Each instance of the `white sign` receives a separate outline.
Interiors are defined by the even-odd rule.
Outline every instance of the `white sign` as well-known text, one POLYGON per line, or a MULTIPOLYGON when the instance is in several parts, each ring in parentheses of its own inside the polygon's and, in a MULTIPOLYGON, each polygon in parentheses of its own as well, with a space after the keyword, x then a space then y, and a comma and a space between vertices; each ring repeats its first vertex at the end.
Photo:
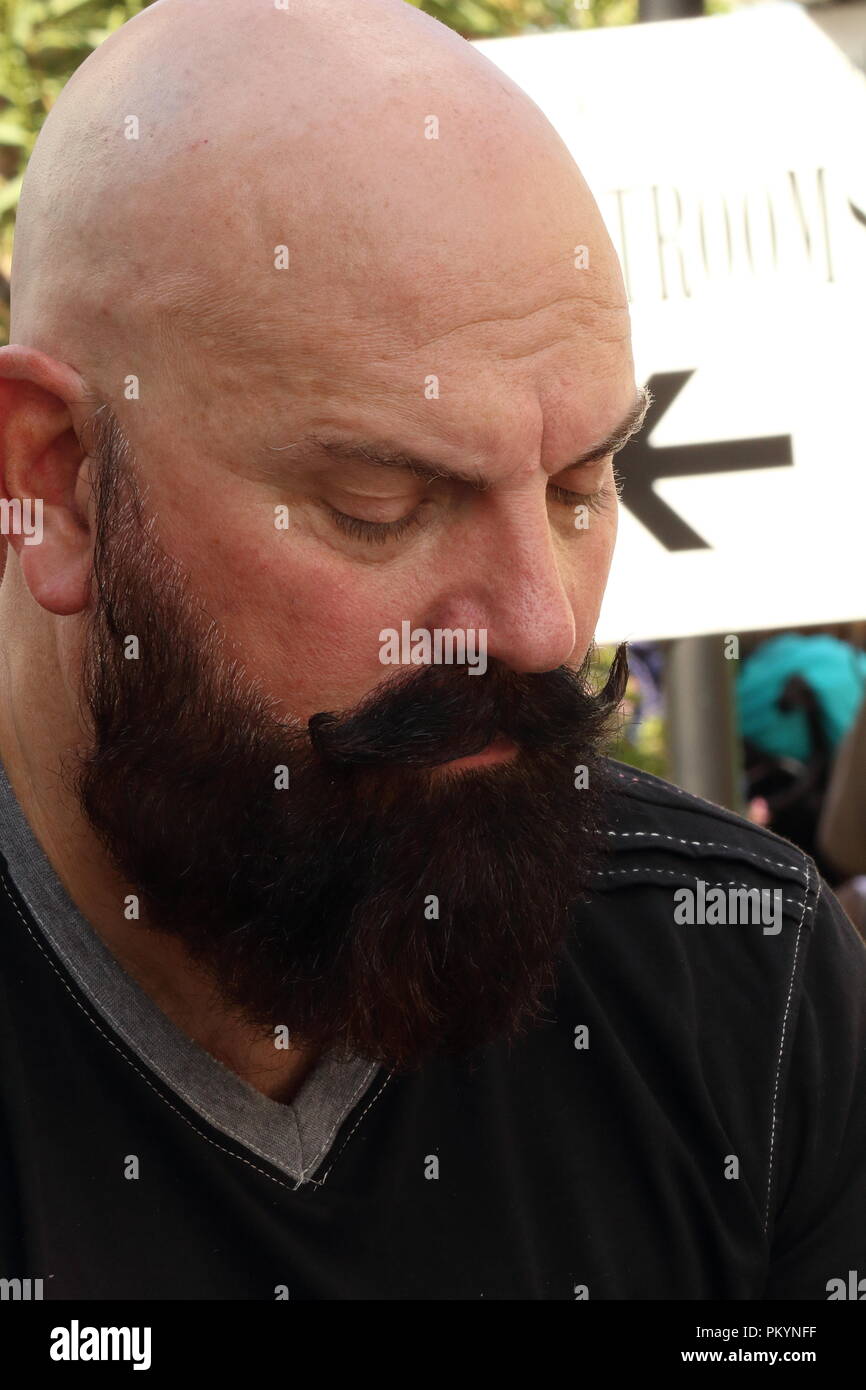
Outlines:
POLYGON ((629 295, 637 381, 650 383, 657 400, 643 434, 617 459, 625 486, 616 556, 597 634, 599 641, 635 640, 844 621, 866 617, 866 80, 796 4, 771 2, 724 16, 479 42, 476 46, 531 95, 563 137, 599 203, 622 266, 629 295))

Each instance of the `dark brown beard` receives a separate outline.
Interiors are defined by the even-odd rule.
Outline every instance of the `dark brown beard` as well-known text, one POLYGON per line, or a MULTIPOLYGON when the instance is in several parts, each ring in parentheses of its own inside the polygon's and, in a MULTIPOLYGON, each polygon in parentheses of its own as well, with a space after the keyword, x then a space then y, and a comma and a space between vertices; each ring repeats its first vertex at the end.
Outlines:
POLYGON ((308 728, 284 720, 244 668, 218 624, 195 602, 188 579, 155 541, 155 518, 146 519, 131 467, 108 448, 98 471, 93 607, 82 660, 81 693, 93 740, 73 769, 74 786, 88 820, 143 903, 147 928, 180 938, 196 961, 212 975, 224 999, 264 1035, 285 1024, 293 1046, 367 1056, 400 1071, 413 1069, 434 1052, 463 1052, 497 1039, 515 1037, 540 1017, 572 911, 598 862, 607 777, 601 749, 628 678, 625 647, 619 649, 603 691, 594 695, 587 686, 589 655, 581 669, 517 675, 496 661, 470 680, 465 668, 434 666, 404 672, 382 683, 353 711, 315 716, 308 728), (434 778, 428 769, 485 747, 497 733, 513 738, 521 750, 512 762, 434 778), (139 659, 124 658, 127 636, 138 637, 139 659), (575 789, 575 766, 586 766, 589 786, 575 789), (279 767, 288 768, 289 789, 276 787, 279 767))

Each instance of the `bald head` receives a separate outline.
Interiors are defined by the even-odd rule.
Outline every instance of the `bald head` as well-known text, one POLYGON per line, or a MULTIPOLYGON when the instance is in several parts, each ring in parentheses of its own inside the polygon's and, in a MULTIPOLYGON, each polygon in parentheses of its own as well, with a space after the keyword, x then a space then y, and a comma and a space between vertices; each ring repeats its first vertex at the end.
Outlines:
POLYGON ((122 407, 123 382, 132 373, 171 410, 202 369, 213 387, 238 389, 238 372, 283 390, 302 387, 311 356, 335 349, 347 323, 364 321, 366 345, 378 354, 453 331, 453 300, 470 284, 493 321, 503 281, 513 287, 513 311, 532 311, 545 297, 544 280, 570 266, 574 244, 589 244, 596 259, 591 277, 571 274, 574 294, 596 313, 622 314, 622 283, 597 210, 568 152, 536 106, 468 43, 401 0, 286 0, 159 0, 107 40, 74 74, 45 123, 28 169, 17 224, 13 265, 12 338, 72 362, 100 397, 122 407))

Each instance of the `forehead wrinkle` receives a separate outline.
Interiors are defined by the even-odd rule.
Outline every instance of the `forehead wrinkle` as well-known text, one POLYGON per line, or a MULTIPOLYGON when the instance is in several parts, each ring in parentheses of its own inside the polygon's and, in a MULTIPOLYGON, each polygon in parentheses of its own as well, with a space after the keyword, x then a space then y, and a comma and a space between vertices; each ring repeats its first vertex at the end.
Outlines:
MULTIPOLYGON (((298 440, 282 446, 265 446, 267 451, 284 453, 306 449, 320 452, 332 460, 360 461, 374 467, 405 471, 430 483, 442 478, 464 482, 479 492, 487 492, 493 485, 493 481, 475 472, 450 468, 415 456, 408 451, 383 443, 361 439, 336 440, 310 432, 298 440)), ((600 442, 564 465, 565 469, 601 460, 611 453, 620 451, 630 439, 641 429, 653 398, 648 388, 644 386, 638 390, 632 405, 621 423, 600 442)))
MULTIPOLYGON (((590 294, 559 294, 547 302, 530 309, 514 313, 501 312, 494 315, 471 319, 413 345, 412 350, 425 349, 467 329, 482 327, 498 327, 506 323, 518 324, 529 320, 539 314, 575 303, 581 306, 590 304, 612 317, 622 317, 625 307, 621 302, 598 298, 590 294)), ((508 353, 497 349, 503 360, 516 360, 531 355, 540 349, 529 349, 524 352, 508 353)), ((629 330, 624 325, 618 334, 603 340, 618 342, 627 339, 629 330)), ((572 331, 576 328, 593 332, 596 325, 582 320, 571 326, 572 331)), ((541 350, 569 337, 567 332, 561 339, 546 339, 542 345, 541 350)))
POLYGON ((219 362, 252 368, 272 366, 274 355, 294 344, 294 335, 286 318, 261 315, 247 294, 240 290, 223 291, 222 285, 198 284, 187 275, 179 275, 160 282, 155 292, 149 287, 148 294, 156 332, 165 341, 188 353, 191 349, 204 352, 219 362))

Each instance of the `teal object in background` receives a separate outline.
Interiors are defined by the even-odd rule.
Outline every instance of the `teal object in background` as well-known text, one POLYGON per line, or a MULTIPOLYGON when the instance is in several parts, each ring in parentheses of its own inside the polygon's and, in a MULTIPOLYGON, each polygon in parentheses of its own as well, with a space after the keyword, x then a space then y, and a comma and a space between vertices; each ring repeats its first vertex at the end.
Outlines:
POLYGON ((767 640, 746 659, 736 684, 739 728, 741 735, 769 754, 806 762, 812 750, 808 722, 804 710, 782 711, 778 706, 778 700, 791 676, 799 675, 811 686, 821 707, 826 734, 834 751, 852 723, 866 694, 866 654, 831 636, 788 633, 767 640))

